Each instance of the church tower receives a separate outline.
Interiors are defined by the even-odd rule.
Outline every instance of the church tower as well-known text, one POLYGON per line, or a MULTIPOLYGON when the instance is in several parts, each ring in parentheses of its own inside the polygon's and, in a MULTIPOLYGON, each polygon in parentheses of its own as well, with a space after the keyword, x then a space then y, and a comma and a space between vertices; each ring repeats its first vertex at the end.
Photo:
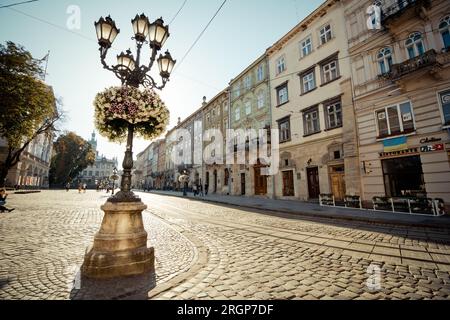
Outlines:
POLYGON ((92 147, 93 148, 96 155, 96 157, 98 157, 97 144, 96 136, 95 131, 92 133, 91 140, 90 139, 89 143, 92 147))

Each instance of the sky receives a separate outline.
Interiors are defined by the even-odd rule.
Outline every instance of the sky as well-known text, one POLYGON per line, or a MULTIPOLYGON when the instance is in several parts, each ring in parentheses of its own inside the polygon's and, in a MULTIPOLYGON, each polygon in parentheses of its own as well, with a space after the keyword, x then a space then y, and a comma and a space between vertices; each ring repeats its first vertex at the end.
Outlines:
MULTIPOLYGON (((53 87, 56 96, 62 99, 66 120, 60 126, 62 130, 73 131, 88 140, 94 129, 94 108, 92 103, 97 93, 108 87, 120 84, 119 80, 110 72, 101 67, 94 25, 99 18, 110 14, 121 31, 108 55, 107 60, 110 65, 115 63, 117 54, 130 48, 135 52, 131 20, 137 14, 145 13, 153 21, 162 16, 166 23, 172 20, 185 0, 130 0, 126 1, 112 0, 40 0, 34 2, 8 8, 0 8, 0 42, 12 41, 25 47, 36 58, 42 59, 50 50, 46 82, 53 87), (79 19, 74 15, 79 10, 79 19)), ((227 87, 228 83, 262 54, 274 43, 322 3, 322 0, 228 0, 220 12, 182 64, 177 67, 165 89, 160 94, 171 112, 171 123, 168 129, 176 125, 178 117, 185 118, 201 106, 203 95, 208 100, 227 87)), ((170 26, 170 36, 163 50, 169 49, 173 58, 180 61, 224 0, 187 0, 183 8, 170 26)), ((125 146, 109 142, 97 134, 99 152, 110 158, 115 157, 122 161, 125 146)), ((152 142, 135 138, 134 157, 152 142)), ((0 7, 19 2, 25 0, 0 0, 0 7)), ((148 58, 150 49, 144 48, 144 62, 148 58)), ((154 70, 158 72, 156 64, 154 70)))

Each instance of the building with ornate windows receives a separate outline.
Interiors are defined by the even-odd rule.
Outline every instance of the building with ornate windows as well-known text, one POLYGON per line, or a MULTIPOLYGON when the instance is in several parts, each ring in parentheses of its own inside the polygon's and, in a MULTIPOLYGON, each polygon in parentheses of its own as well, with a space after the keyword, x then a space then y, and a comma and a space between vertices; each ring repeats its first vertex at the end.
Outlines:
MULTIPOLYGON (((230 89, 230 129, 237 130, 241 129, 245 130, 254 129, 258 135, 260 129, 271 129, 269 81, 269 71, 267 57, 265 53, 252 63, 229 83, 230 89)), ((261 169, 263 166, 259 160, 254 164, 249 164, 249 153, 247 146, 245 154, 246 158, 245 164, 240 162, 235 158, 236 164, 234 164, 230 170, 231 184, 231 195, 258 196, 268 196, 268 190, 272 188, 271 180, 261 174, 261 169)), ((234 152, 236 156, 238 150, 235 146, 234 152)), ((248 147, 250 137, 246 137, 248 147)), ((237 146, 237 139, 235 143, 237 146)))
POLYGON ((226 131, 229 126, 228 108, 229 104, 229 95, 227 88, 219 93, 212 99, 203 106, 203 135, 204 139, 203 146, 204 156, 209 157, 203 159, 203 171, 201 184, 208 184, 209 188, 209 193, 216 194, 231 194, 231 189, 230 173, 230 167, 225 164, 226 146, 226 131), (221 134, 222 142, 222 149, 209 147, 218 137, 214 136, 211 130, 216 130, 221 134))
POLYGON ((283 199, 318 200, 320 194, 333 194, 336 200, 343 200, 346 195, 360 195, 360 183, 358 154, 356 138, 354 108, 352 100, 351 72, 346 31, 343 27, 345 23, 344 8, 341 1, 327 0, 319 7, 267 50, 270 73, 270 87, 272 110, 272 126, 280 130, 280 171, 275 177, 274 197, 283 199))
MULTIPOLYGON (((11 187, 18 186, 22 188, 49 188, 49 172, 53 147, 53 140, 54 136, 51 132, 50 134, 42 134, 35 138, 23 152, 17 165, 9 170, 6 180, 6 186, 11 187)), ((6 159, 8 145, 6 140, 0 137, 0 157, 5 157, 6 159)))
POLYGON ((413 1, 409 0, 367 1, 345 0, 345 23, 348 32, 350 61, 351 62, 359 148, 363 199, 369 203, 376 196, 399 197, 424 196, 434 199, 439 198, 450 204, 450 26, 450 2, 445 0, 429 0, 413 1), (372 16, 367 16, 367 8, 374 4, 380 7, 380 16, 373 10, 372 16), (381 23, 376 25, 377 20, 381 23))

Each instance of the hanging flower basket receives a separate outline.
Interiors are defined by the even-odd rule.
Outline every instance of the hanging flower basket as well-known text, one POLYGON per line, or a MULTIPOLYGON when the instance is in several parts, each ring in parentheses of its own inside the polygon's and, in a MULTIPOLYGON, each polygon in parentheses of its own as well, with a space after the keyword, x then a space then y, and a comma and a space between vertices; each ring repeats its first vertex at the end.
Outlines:
POLYGON ((156 92, 150 89, 141 90, 130 86, 110 87, 97 95, 94 102, 95 110, 95 124, 101 135, 115 142, 121 142, 126 141, 129 123, 133 125, 135 134, 145 139, 151 140, 156 138, 164 132, 169 122, 170 114, 164 103, 156 92))

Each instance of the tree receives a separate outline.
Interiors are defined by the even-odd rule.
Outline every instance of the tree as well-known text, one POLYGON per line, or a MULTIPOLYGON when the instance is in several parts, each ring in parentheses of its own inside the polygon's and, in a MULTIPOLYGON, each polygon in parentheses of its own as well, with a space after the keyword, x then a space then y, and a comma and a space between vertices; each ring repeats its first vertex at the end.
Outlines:
POLYGON ((0 162, 0 187, 4 186, 8 171, 18 163, 23 152, 35 138, 42 134, 49 133, 56 130, 55 125, 62 117, 59 103, 55 97, 52 88, 46 85, 41 79, 44 73, 40 60, 34 59, 31 54, 22 47, 8 41, 5 46, 0 43, 0 136, 7 141, 6 156, 0 162))
POLYGON ((74 180, 79 174, 89 166, 94 164, 96 156, 93 148, 88 142, 73 132, 69 132, 60 136, 54 144, 54 154, 52 158, 50 172, 50 183, 56 185, 63 185, 74 180))

